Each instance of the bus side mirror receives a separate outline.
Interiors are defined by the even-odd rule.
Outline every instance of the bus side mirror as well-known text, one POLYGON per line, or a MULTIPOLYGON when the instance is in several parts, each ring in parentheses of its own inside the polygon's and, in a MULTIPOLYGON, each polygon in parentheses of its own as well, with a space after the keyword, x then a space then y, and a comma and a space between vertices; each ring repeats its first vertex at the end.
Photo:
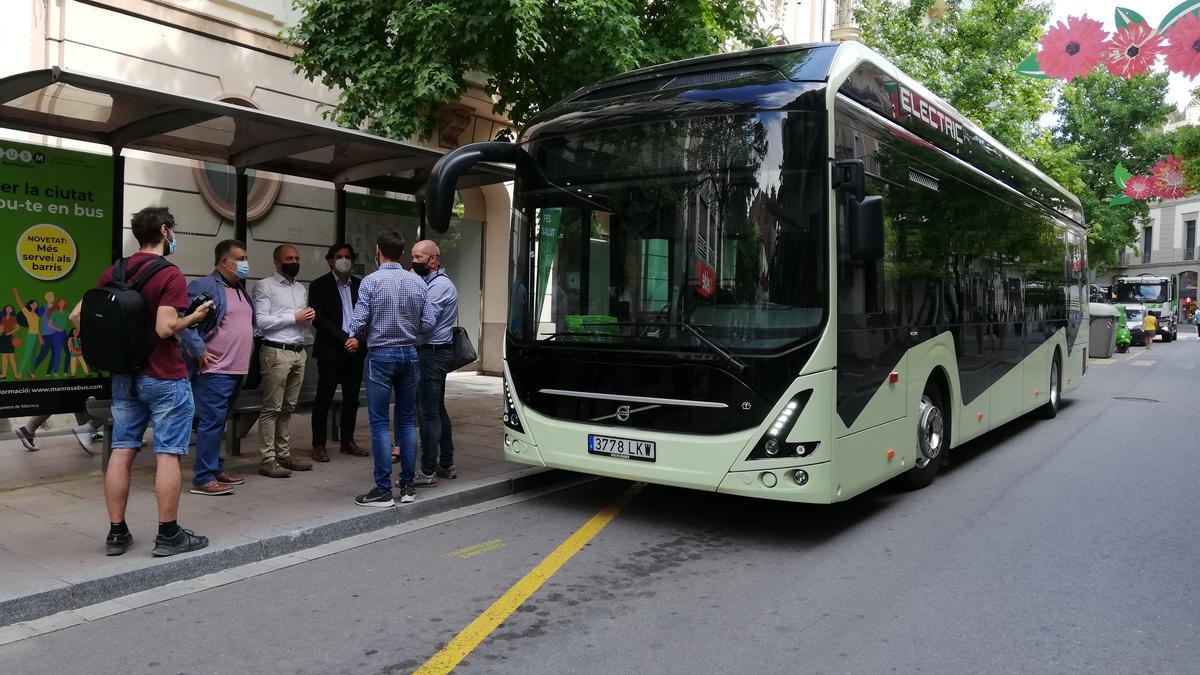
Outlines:
POLYGON ((884 255, 884 219, 883 198, 879 196, 865 196, 861 200, 849 197, 845 200, 848 231, 849 252, 851 259, 860 262, 871 262, 881 260, 884 255))
POLYGON ((427 183, 426 194, 426 224, 434 232, 443 233, 447 231, 453 207, 453 201, 458 179, 480 161, 506 163, 515 163, 518 149, 516 144, 504 142, 481 142, 466 145, 447 153, 434 165, 427 183))

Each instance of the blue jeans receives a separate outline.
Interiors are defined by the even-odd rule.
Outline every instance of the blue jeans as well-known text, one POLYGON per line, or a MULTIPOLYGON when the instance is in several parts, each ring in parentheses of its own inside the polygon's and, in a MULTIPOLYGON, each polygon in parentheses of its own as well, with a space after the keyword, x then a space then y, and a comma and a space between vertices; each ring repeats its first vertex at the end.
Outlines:
POLYGON ((432 474, 437 466, 449 467, 454 465, 451 422, 444 403, 446 379, 453 356, 453 349, 424 348, 419 350, 421 371, 419 394, 419 412, 422 453, 421 462, 422 472, 432 474))
POLYGON ((366 392, 371 434, 375 485, 380 490, 391 490, 391 434, 388 408, 395 390, 394 426, 395 437, 400 448, 400 485, 411 484, 414 480, 416 452, 415 407, 420 367, 416 349, 412 346, 371 348, 368 353, 366 366, 367 382, 366 392))
POLYGON ((153 424, 153 446, 156 454, 187 455, 190 438, 192 420, 195 408, 190 383, 186 380, 164 380, 141 374, 136 376, 136 393, 132 389, 132 375, 112 375, 112 407, 113 421, 112 448, 140 450, 147 425, 153 424))
POLYGON ((213 481, 224 469, 224 463, 219 454, 229 410, 238 396, 243 376, 217 373, 199 373, 193 378, 192 385, 197 412, 197 437, 193 484, 199 486, 213 481))

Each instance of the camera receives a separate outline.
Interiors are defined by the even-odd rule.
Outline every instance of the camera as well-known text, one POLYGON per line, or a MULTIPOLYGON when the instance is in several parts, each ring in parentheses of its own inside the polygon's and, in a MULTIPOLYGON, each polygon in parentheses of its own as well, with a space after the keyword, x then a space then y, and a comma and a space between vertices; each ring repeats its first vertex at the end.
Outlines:
MULTIPOLYGON (((188 315, 194 313, 199 307, 205 303, 214 301, 208 293, 200 293, 190 303, 186 313, 188 315)), ((215 312, 210 311, 204 320, 195 325, 196 329, 202 333, 207 332, 214 328, 216 319, 215 312)))

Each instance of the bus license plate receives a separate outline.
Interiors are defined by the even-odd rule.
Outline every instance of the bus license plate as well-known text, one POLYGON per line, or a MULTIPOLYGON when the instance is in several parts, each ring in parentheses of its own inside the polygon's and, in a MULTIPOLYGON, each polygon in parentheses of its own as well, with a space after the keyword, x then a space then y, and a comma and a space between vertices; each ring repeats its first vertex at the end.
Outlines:
POLYGON ((637 440, 596 435, 588 435, 588 453, 642 461, 654 462, 656 457, 656 446, 655 442, 637 440))

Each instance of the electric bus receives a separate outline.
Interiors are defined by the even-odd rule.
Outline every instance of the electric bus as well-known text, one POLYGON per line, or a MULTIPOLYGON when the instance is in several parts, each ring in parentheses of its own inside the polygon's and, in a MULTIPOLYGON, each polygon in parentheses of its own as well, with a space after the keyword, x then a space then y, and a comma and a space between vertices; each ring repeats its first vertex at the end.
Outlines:
POLYGON ((1064 394, 1080 386, 1086 369, 1088 278, 1086 242, 1080 202, 869 48, 850 42, 769 48, 693 59, 634 71, 581 89, 533 119, 513 143, 476 143, 448 153, 433 169, 425 195, 429 228, 444 233, 458 176, 479 160, 515 165, 508 320, 504 342, 504 453, 510 461, 665 485, 795 502, 828 503, 845 500, 892 478, 913 489, 930 483, 952 448, 1029 412, 1053 418, 1064 394))

